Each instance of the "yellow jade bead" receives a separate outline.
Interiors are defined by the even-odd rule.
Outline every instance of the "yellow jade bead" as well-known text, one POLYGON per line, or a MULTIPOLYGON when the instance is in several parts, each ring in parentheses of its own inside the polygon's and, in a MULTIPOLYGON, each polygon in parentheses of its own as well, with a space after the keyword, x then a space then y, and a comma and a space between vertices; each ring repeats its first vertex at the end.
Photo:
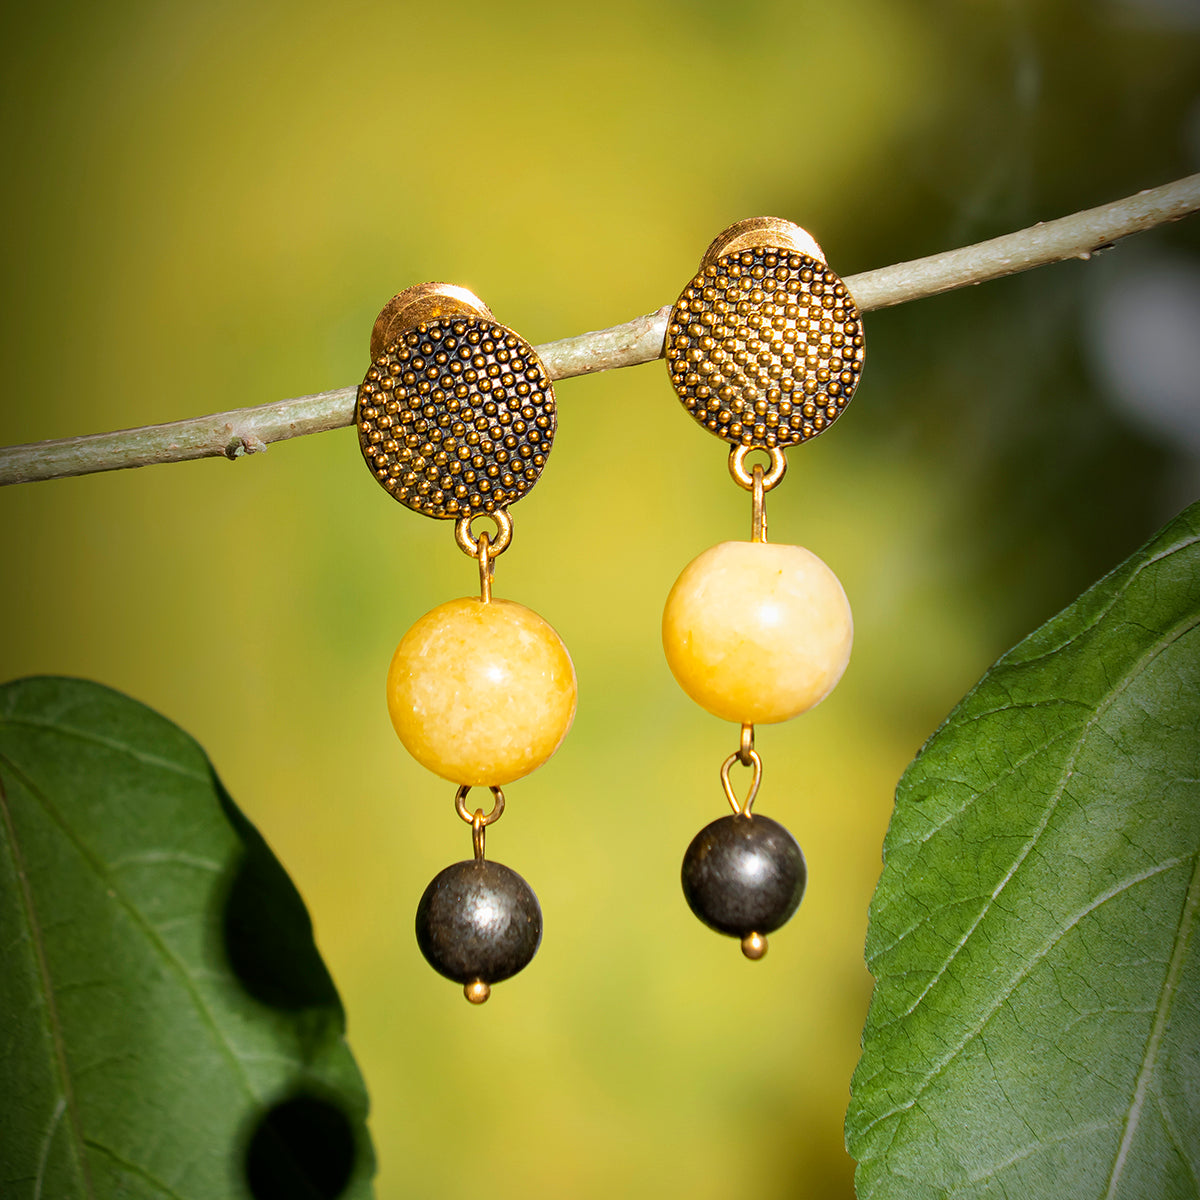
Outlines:
POLYGON ((820 558, 800 546, 739 541, 722 543, 702 553, 685 568, 671 590, 664 610, 662 633, 667 660, 677 681, 694 701, 716 716, 741 723, 782 722, 815 706, 835 687, 849 661, 853 632, 851 610, 839 580, 820 558))
POLYGON ((451 782, 473 786, 499 786, 525 776, 546 761, 556 750, 569 729, 575 713, 577 689, 574 668, 566 648, 552 627, 532 610, 511 601, 468 597, 446 602, 422 616, 400 640, 387 674, 388 711, 402 744, 423 766, 451 782))

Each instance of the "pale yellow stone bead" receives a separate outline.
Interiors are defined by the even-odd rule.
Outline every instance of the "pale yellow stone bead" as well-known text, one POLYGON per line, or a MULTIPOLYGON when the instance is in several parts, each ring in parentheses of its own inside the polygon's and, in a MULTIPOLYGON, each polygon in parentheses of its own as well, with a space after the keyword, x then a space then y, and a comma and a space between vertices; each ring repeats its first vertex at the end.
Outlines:
POLYGON ((786 720, 817 705, 839 681, 849 660, 853 633, 851 609, 838 579, 822 560, 803 547, 771 543, 726 542, 706 550, 684 569, 669 594, 663 617, 663 643, 671 670, 687 694, 710 713, 738 723, 772 723, 786 720))
POLYGON ((422 616, 403 637, 392 659, 387 681, 387 701, 392 722, 404 746, 422 765, 451 782, 473 786, 500 786, 526 775, 551 757, 565 736, 574 718, 577 692, 575 672, 567 650, 553 628, 532 610, 511 601, 468 597, 446 602, 422 616))

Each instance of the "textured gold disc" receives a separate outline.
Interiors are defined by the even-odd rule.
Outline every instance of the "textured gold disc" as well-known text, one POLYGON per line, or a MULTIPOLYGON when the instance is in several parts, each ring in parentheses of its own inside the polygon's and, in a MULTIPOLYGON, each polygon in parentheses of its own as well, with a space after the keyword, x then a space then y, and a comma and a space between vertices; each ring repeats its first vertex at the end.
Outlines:
POLYGON ((363 456, 379 483, 401 503, 430 517, 451 518, 503 508, 526 494, 536 483, 550 450, 556 427, 556 407, 552 384, 532 347, 510 329, 483 317, 457 316, 413 327, 376 357, 357 393, 356 419, 363 456))
POLYGON ((810 439, 829 427, 849 403, 859 380, 864 354, 861 316, 842 279, 825 264, 805 254, 758 245, 725 255, 705 264, 683 292, 671 313, 666 340, 667 361, 674 387, 688 411, 704 427, 730 443, 763 448, 784 447, 810 439))

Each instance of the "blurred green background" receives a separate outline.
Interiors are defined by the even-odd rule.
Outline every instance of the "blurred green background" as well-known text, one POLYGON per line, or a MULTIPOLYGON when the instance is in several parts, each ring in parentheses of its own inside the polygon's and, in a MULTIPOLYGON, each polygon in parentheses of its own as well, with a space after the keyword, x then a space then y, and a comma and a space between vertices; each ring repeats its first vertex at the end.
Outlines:
MULTIPOLYGON (((434 872, 471 852, 448 787, 407 760, 386 719, 382 682, 395 641, 421 612, 477 584, 448 527, 395 506, 365 472, 351 429, 298 440, 234 464, 214 459, 0 491, 4 600, 0 676, 61 672, 102 680, 157 708, 195 734, 301 888, 348 1011, 350 1038, 371 1090, 381 1200, 409 1197, 850 1197, 841 1126, 870 987, 860 951, 895 779, 926 736, 995 656, 1129 552, 1200 489, 1195 371, 1200 235, 1187 222, 1131 241, 1112 253, 868 316, 865 382, 837 430, 798 451, 770 506, 772 538, 807 544, 840 574, 856 613, 856 652, 842 684, 816 712, 758 733, 766 771, 758 808, 792 828, 810 860, 809 896, 758 966, 693 920, 679 893, 678 864, 693 833, 724 810, 716 771, 737 733, 689 703, 670 678, 657 641, 661 606, 676 573, 708 544, 746 534, 748 500, 727 478, 724 448, 682 413, 660 364, 559 383, 560 429, 545 477, 515 512, 515 545, 498 564, 497 591, 544 614, 572 650, 581 686, 578 719, 556 759, 508 791, 509 811, 487 846, 539 892, 546 934, 536 962, 477 1011, 421 961, 411 930, 416 899, 434 872)), ((673 300, 720 228, 750 214, 784 215, 812 231, 842 275, 931 253, 1103 202, 1200 169, 1200 8, 1193 0, 796 3, 506 4, 130 3, 9 8, 3 48, 3 359, 7 388, 0 442, 21 442, 173 419, 356 383, 364 372, 373 317, 394 291, 427 278, 463 282, 533 343, 614 324, 673 300)))

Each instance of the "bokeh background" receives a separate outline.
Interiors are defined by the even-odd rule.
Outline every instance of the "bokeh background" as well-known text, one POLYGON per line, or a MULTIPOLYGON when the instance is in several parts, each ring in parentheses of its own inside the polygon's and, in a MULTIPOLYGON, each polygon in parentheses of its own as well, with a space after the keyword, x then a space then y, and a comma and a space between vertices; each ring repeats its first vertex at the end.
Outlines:
MULTIPOLYGON (((389 729, 381 687, 394 642, 421 612, 477 585, 447 526, 402 510, 366 474, 351 429, 273 446, 267 454, 13 487, 0 493, 3 606, 0 677, 49 672, 88 676, 129 692, 192 731, 299 885, 348 1011, 349 1035, 371 1091, 381 1199, 440 1197, 850 1197, 852 1173, 840 1132, 870 986, 860 952, 895 780, 920 744, 995 656, 1111 567, 1200 490, 1200 231, 1185 221, 1101 255, 868 317, 865 382, 837 428, 799 452, 770 505, 772 538, 805 543, 839 572, 856 612, 857 647, 841 687, 813 714, 758 733, 767 770, 758 808, 791 826, 810 859, 810 894, 760 965, 692 919, 678 890, 679 859, 693 833, 724 810, 716 771, 737 733, 689 703, 668 674, 657 641, 662 602, 678 570, 710 543, 746 535, 748 499, 728 481, 723 448, 680 410, 661 363, 560 383, 560 429, 545 477, 515 512, 516 542, 499 563, 497 591, 541 611, 572 649, 581 687, 575 728, 555 760, 508 791, 509 811, 487 846, 534 884, 545 910, 545 940, 536 962, 476 1011, 419 959, 411 915, 428 878, 470 850, 448 787, 409 761, 389 729)), ((362 378, 373 317, 395 290, 430 277, 465 283, 533 343, 613 324, 675 299, 713 235, 734 219, 770 212, 808 227, 842 275, 931 253, 1103 202, 1200 169, 1200 6, 1193 0, 865 0, 852 6, 778 0, 557 4, 113 0, 8 8, 3 41, 2 442, 19 442, 168 420, 347 385, 362 378)))

